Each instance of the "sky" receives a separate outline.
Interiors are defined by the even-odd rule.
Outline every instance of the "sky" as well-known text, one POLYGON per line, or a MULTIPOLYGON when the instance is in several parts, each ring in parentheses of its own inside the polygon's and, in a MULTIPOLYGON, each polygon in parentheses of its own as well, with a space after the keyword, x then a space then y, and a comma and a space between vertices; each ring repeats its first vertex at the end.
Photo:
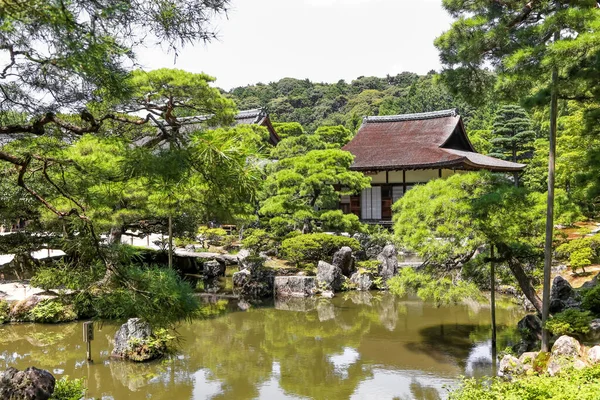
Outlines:
POLYGON ((332 83, 344 78, 348 82, 360 76, 378 76, 393 75, 406 71, 422 74, 441 68, 437 51, 433 45, 434 39, 450 27, 451 17, 442 9, 441 0, 231 0, 231 9, 226 17, 215 18, 218 41, 186 47, 176 56, 160 45, 137 49, 138 63, 146 70, 161 68, 178 68, 193 72, 204 72, 217 78, 216 85, 224 89, 258 83, 268 83, 287 77, 332 83))

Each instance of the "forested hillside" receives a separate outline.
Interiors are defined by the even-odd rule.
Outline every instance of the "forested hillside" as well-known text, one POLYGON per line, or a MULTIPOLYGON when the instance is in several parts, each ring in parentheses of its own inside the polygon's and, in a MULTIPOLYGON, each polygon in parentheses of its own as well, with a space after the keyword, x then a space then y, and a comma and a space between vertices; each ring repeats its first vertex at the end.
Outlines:
MULTIPOLYGON (((316 83, 306 80, 287 78, 266 84, 261 83, 232 89, 226 95, 234 100, 239 109, 263 107, 268 110, 274 122, 298 122, 309 135, 322 126, 342 125, 355 134, 365 116, 424 112, 445 109, 456 108, 463 117, 471 141, 479 152, 529 164, 522 178, 522 183, 531 189, 542 192, 546 190, 548 135, 547 110, 533 111, 528 112, 516 105, 502 104, 490 93, 483 97, 484 101, 476 107, 453 95, 439 79, 435 70, 423 76, 405 71, 395 76, 377 77, 359 77, 349 83, 343 80, 333 83, 316 83)), ((563 101, 560 105, 557 166, 557 188, 567 193, 581 205, 584 212, 594 215, 599 191, 597 175, 600 167, 600 138, 592 134, 593 126, 586 119, 586 111, 594 109, 594 104, 582 105, 575 102, 563 101)))

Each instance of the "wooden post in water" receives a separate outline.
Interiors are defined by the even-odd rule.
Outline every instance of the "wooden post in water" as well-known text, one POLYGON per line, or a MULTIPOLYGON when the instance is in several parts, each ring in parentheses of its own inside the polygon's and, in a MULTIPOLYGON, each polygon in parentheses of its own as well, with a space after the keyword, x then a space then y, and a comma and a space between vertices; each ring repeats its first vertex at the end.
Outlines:
POLYGON ((496 357, 497 353, 496 340, 496 324, 495 301, 495 273, 494 246, 495 245, 491 244, 490 251, 490 276, 491 274, 490 282, 490 286, 491 292, 490 296, 491 310, 492 338, 492 371, 494 377, 497 373, 496 368, 496 357))
POLYGON ((168 220, 168 262, 169 268, 173 268, 173 247, 172 226, 172 217, 173 216, 169 215, 168 220))
POLYGON ((86 352, 87 360, 88 362, 92 362, 91 353, 91 342, 94 338, 93 321, 83 322, 83 339, 86 344, 86 352))

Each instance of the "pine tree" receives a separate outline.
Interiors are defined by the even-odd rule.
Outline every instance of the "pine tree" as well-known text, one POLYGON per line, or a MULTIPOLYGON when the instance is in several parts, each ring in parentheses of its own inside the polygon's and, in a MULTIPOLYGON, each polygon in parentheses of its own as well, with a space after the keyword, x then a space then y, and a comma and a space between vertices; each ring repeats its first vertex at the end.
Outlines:
POLYGON ((490 156, 515 162, 525 162, 531 158, 533 149, 533 142, 535 138, 535 133, 531 128, 532 122, 524 109, 515 105, 505 105, 496 114, 493 130, 494 139, 489 140, 493 146, 489 154, 490 156))
MULTIPOLYGON (((535 138, 535 133, 531 128, 532 123, 525 110, 517 105, 505 105, 499 109, 496 115, 493 128, 493 132, 494 138, 490 140, 492 147, 489 154, 490 156, 512 161, 525 163, 532 157, 533 151, 533 142, 535 138)), ((518 173, 515 173, 515 185, 518 185, 518 173)))

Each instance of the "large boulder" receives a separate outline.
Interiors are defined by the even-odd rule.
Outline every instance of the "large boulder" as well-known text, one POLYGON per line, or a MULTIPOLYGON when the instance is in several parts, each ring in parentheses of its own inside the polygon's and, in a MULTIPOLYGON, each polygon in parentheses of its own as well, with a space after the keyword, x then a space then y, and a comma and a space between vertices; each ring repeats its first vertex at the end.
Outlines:
POLYGON ((240 288, 244 286, 250 282, 251 278, 251 273, 248 269, 243 269, 234 273, 232 276, 233 287, 236 288, 240 288))
POLYGON ((521 341, 512 348, 519 354, 531 351, 539 347, 538 344, 541 339, 542 327, 542 321, 536 314, 528 314, 518 322, 517 327, 521 335, 521 341))
POLYGON ((336 266, 327 263, 323 261, 319 261, 317 268, 317 283, 320 289, 324 290, 341 291, 343 283, 345 282, 345 278, 340 268, 336 266))
POLYGON ((114 340, 114 348, 112 352, 112 356, 138 362, 144 362, 159 358, 165 354, 166 346, 162 347, 156 343, 157 346, 152 345, 148 345, 150 341, 154 342, 152 330, 150 324, 138 318, 132 318, 122 325, 115 335, 114 340))
POLYGON ((557 339, 552 348, 551 353, 553 357, 568 357, 573 358, 579 356, 581 352, 581 344, 577 340, 572 337, 564 335, 557 339))
POLYGON ((55 386, 55 378, 50 372, 33 367, 28 368, 22 371, 9 367, 6 371, 0 374, 0 398, 10 400, 48 400, 54 392, 55 386))
POLYGON ((581 287, 581 289, 591 289, 595 287, 598 283, 599 277, 600 277, 600 273, 598 273, 598 274, 594 276, 594 278, 584 283, 581 287))
POLYGON ((377 257, 377 259, 380 263, 378 271, 379 275, 382 277, 383 281, 387 281, 390 278, 397 274, 398 268, 397 250, 395 246, 390 244, 385 246, 381 252, 377 257))
POLYGON ((234 293, 238 294, 241 297, 247 299, 256 300, 273 296, 275 275, 272 269, 255 266, 251 269, 243 269, 240 271, 233 274, 233 283, 234 293))
POLYGON ((203 263, 203 268, 202 270, 204 277, 209 279, 223 276, 225 275, 226 267, 225 263, 222 263, 216 260, 211 260, 203 263))
POLYGON ((314 295, 317 291, 317 279, 313 276, 276 276, 274 282, 274 291, 276 297, 309 297, 314 295))
POLYGON ((588 360, 592 365, 599 364, 600 362, 600 345, 597 345, 588 350, 587 356, 588 360))
POLYGON ((366 272, 356 271, 350 278, 350 282, 355 285, 357 290, 362 291, 369 291, 373 287, 374 281, 372 274, 366 272))
POLYGON ((354 262, 355 260, 352 253, 352 248, 345 246, 347 247, 343 247, 334 254, 332 264, 333 265, 341 269, 342 273, 343 274, 348 277, 351 275, 354 270, 354 262))
POLYGON ((578 308, 581 304, 580 295, 575 291, 574 291, 569 282, 559 275, 554 278, 551 290, 550 305, 550 313, 557 313, 569 308, 578 308))

